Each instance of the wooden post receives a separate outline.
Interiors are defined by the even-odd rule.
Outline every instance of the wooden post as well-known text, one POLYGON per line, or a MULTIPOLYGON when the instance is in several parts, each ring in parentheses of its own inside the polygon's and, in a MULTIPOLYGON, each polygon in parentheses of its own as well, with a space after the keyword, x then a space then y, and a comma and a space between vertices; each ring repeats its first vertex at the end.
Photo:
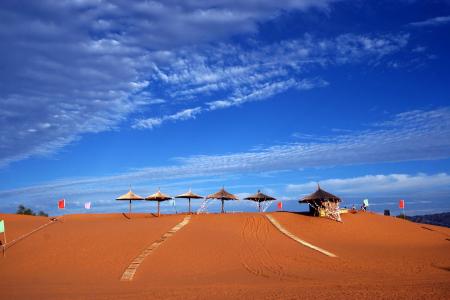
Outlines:
POLYGON ((131 218, 131 202, 133 201, 129 200, 129 212, 131 218))
POLYGON ((221 213, 224 213, 224 199, 221 199, 222 203, 222 208, 221 213))
POLYGON ((191 198, 188 198, 189 202, 189 214, 191 214, 191 198))
POLYGON ((158 202, 158 218, 160 215, 160 201, 156 201, 158 202))

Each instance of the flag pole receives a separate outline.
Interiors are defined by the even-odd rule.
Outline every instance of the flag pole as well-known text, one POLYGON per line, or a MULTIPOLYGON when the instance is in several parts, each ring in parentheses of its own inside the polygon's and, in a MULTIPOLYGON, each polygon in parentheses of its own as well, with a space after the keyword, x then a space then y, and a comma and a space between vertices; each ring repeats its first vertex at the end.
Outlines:
POLYGON ((4 228, 3 235, 4 235, 4 239, 3 252, 3 257, 7 256, 6 255, 6 246, 7 242, 6 237, 6 228, 4 228))

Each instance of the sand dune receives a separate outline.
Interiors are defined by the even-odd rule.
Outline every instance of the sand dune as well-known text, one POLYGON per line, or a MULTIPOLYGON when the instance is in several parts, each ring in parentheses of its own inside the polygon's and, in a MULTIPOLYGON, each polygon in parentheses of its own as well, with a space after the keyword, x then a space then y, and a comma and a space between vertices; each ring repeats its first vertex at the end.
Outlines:
MULTIPOLYGON (((0 214, 0 220, 4 220, 6 224, 5 226, 7 231, 7 241, 11 242, 15 239, 31 231, 36 228, 49 222, 49 218, 45 217, 36 217, 38 216, 31 217, 26 215, 4 214, 0 214)), ((3 239, 3 234, 0 234, 2 241, 3 239)))
MULTIPOLYGON (((120 214, 88 215, 69 215, 15 245, 8 250, 6 258, 0 259, 0 299, 27 299, 33 297, 45 299, 93 299, 216 298, 221 299, 240 298, 275 299, 298 298, 374 298, 448 298, 450 294, 450 229, 419 224, 368 213, 345 215, 343 223, 291 213, 271 213, 285 228, 305 240, 337 254, 339 258, 331 258, 303 246, 282 234, 261 214, 242 213, 220 215, 216 214, 192 216, 191 222, 160 245, 141 263, 132 282, 120 282, 121 276, 132 260, 146 248, 183 219, 185 215, 166 215, 159 218, 138 214, 129 219, 120 214)), ((3 215, 12 236, 46 222, 47 218, 3 215)))

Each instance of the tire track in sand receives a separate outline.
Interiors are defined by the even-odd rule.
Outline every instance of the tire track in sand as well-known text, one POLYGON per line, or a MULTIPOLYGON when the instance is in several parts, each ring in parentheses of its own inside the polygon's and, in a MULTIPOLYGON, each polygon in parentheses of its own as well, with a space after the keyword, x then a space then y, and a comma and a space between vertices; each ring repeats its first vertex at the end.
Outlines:
POLYGON ((257 276, 261 276, 267 278, 276 278, 281 280, 289 277, 285 272, 282 265, 278 261, 271 253, 267 245, 267 240, 269 236, 270 224, 261 216, 251 216, 246 219, 241 231, 242 244, 241 251, 241 263, 247 271, 257 276))

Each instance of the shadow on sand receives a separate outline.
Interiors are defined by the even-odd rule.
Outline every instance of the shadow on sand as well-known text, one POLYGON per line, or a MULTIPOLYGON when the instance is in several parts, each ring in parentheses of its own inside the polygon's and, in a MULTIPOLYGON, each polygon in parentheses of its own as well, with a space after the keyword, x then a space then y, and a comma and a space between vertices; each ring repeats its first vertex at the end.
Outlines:
POLYGON ((432 268, 433 267, 437 269, 443 270, 449 272, 450 272, 450 267, 445 267, 439 266, 432 264, 432 268))
POLYGON ((293 214, 305 216, 309 217, 313 217, 313 215, 308 212, 302 212, 286 211, 276 211, 279 212, 288 213, 293 214))

